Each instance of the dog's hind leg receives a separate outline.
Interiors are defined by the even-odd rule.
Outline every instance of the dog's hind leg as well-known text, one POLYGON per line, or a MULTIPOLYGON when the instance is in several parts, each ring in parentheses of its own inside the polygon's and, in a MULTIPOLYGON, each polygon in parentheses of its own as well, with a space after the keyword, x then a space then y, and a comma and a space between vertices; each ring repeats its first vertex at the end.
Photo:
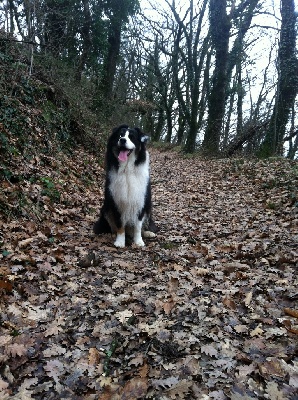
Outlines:
POLYGON ((111 227, 106 219, 103 214, 101 214, 99 219, 95 223, 93 227, 93 232, 96 234, 112 233, 111 227))
POLYGON ((155 224, 154 219, 153 221, 152 215, 148 215, 150 216, 145 220, 145 222, 143 226, 143 237, 148 238, 152 238, 156 237, 156 234, 158 230, 158 228, 155 224))

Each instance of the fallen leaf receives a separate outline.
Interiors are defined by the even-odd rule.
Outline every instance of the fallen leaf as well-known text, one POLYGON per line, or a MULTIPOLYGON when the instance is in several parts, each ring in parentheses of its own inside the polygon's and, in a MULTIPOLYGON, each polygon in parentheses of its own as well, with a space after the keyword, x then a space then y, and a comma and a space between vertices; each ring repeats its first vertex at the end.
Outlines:
POLYGON ((148 380, 145 378, 134 377, 136 378, 132 378, 129 382, 127 382, 119 394, 121 400, 137 400, 145 397, 148 389, 148 380))
POLYGON ((53 359, 46 362, 46 363, 44 366, 44 370, 45 370, 47 375, 55 380, 55 382, 59 382, 64 371, 64 367, 65 368, 63 363, 57 359, 53 359))
POLYGON ((266 389, 266 392, 271 400, 287 400, 287 399, 281 391, 280 391, 276 382, 268 382, 266 389))
POLYGON ((283 323, 284 326, 287 330, 288 331, 294 334, 298 334, 298 328, 293 328, 291 323, 292 322, 288 320, 284 320, 283 323))
POLYGON ((165 302, 163 304, 163 309, 166 315, 169 315, 174 307, 175 307, 175 302, 173 300, 169 300, 171 301, 165 302))
MULTIPOLYGON (((6 390, 9 386, 9 384, 0 378, 0 394, 2 391, 2 393, 6 391, 6 390)), ((8 395, 8 392, 7 393, 8 395)))
POLYGON ((247 308, 250 304, 252 299, 253 293, 252 291, 251 291, 247 293, 245 298, 244 302, 247 308))
POLYGON ((170 388, 164 391, 171 399, 187 399, 191 389, 192 383, 190 380, 183 379, 176 384, 174 385, 170 388))
POLYGON ((23 240, 19 242, 18 241, 18 246, 21 248, 25 247, 29 244, 33 242, 34 238, 30 237, 32 238, 28 238, 23 240))
POLYGON ((292 316, 296 318, 298 318, 298 310, 296 310, 288 308, 284 308, 285 315, 286 314, 292 316))
POLYGON ((4 289, 10 292, 12 291, 13 287, 13 285, 9 282, 5 280, 0 279, 0 289, 4 289))
POLYGON ((248 327, 245 325, 236 325, 235 324, 234 329, 237 333, 247 333, 248 331, 248 327))
POLYGON ((282 367, 281 363, 280 362, 277 358, 273 358, 269 360, 268 360, 263 363, 258 363, 259 370, 262 376, 266 378, 267 379, 273 376, 275 376, 281 378, 285 378, 285 377, 287 373, 282 367))
POLYGON ((125 311, 120 311, 116 313, 115 314, 116 318, 123 324, 127 323, 128 320, 133 316, 133 312, 130 310, 123 310, 125 311))
POLYGON ((100 352, 95 348, 91 348, 89 349, 88 360, 88 364, 93 365, 98 365, 100 358, 100 352))
POLYGON ((13 343, 6 346, 6 353, 11 355, 13 357, 20 356, 20 357, 26 354, 27 351, 25 346, 23 344, 13 343))
POLYGON ((216 357, 218 356, 218 352, 216 348, 211 345, 204 345, 202 346, 201 347, 201 353, 204 353, 211 356, 212 357, 216 357))
POLYGON ((223 304, 227 307, 234 310, 237 308, 236 304, 232 298, 230 297, 225 296, 223 300, 223 304))
POLYGON ((250 336, 252 337, 262 335, 264 332, 265 331, 261 328, 261 324, 260 323, 257 327, 250 332, 250 336))

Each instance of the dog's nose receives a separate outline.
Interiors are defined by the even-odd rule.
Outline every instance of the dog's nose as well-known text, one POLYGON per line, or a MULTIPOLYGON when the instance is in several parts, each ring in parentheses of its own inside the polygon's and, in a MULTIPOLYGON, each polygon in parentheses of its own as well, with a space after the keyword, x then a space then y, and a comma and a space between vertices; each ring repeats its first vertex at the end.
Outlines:
POLYGON ((120 138, 119 141, 120 145, 125 145, 126 143, 126 138, 120 138))

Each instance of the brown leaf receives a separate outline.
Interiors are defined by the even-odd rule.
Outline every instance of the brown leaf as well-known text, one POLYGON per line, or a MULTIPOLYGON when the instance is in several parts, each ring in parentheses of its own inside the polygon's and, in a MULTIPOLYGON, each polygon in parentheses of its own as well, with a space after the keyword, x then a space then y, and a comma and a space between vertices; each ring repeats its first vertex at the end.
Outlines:
POLYGON ((232 299, 231 297, 225 296, 223 300, 223 304, 227 307, 234 310, 237 308, 236 304, 232 299))
POLYGON ((279 360, 275 358, 270 359, 272 360, 268 360, 263 363, 259 363, 258 365, 260 372, 263 377, 267 379, 271 377, 272 376, 283 378, 287 375, 286 371, 282 368, 282 366, 279 360))
POLYGON ((287 330, 288 331, 295 334, 298 334, 298 329, 292 327, 291 321, 289 320, 284 320, 283 323, 284 326, 287 330))
POLYGON ((148 389, 148 379, 144 378, 135 377, 126 383, 122 390, 121 390, 119 394, 121 400, 137 400, 145 397, 146 394, 148 389))
POLYGON ((140 377, 143 378, 147 377, 147 376, 149 372, 149 367, 147 363, 146 363, 139 369, 139 373, 138 371, 140 377))
POLYGON ((285 314, 286 314, 293 317, 298 318, 298 310, 296 310, 288 308, 284 308, 284 310, 285 314))
POLYGON ((9 282, 5 280, 0 279, 0 289, 4 289, 10 292, 12 291, 13 287, 13 285, 9 282))
POLYGON ((89 349, 88 360, 88 364, 91 365, 95 366, 98 365, 100 359, 100 355, 99 351, 95 348, 91 348, 89 349))
POLYGON ((107 387, 104 387, 103 393, 99 395, 98 400, 120 400, 120 396, 116 393, 115 393, 116 391, 113 387, 113 389, 109 386, 105 386, 107 387))
POLYGON ((169 285, 168 289, 170 294, 176 293, 177 290, 179 286, 179 280, 180 279, 176 278, 171 277, 169 281, 169 285))
POLYGON ((6 348, 6 353, 11 355, 13 357, 18 356, 22 356, 26 354, 26 349, 24 345, 22 344, 15 343, 8 345, 6 348))
POLYGON ((170 315, 172 310, 175 306, 175 302, 173 300, 169 300, 168 302, 163 303, 163 309, 166 315, 170 315))

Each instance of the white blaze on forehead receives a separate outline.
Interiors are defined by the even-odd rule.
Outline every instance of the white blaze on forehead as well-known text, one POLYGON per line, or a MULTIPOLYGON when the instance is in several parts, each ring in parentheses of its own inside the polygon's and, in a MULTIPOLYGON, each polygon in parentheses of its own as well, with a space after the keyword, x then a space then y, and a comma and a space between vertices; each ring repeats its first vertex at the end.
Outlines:
POLYGON ((123 131, 120 135, 120 139, 121 138, 129 139, 129 130, 126 130, 124 134, 123 131))
POLYGON ((135 147, 134 143, 130 140, 129 135, 129 130, 126 130, 125 134, 123 135, 122 133, 119 140, 119 144, 122 145, 121 143, 121 139, 126 139, 125 148, 129 150, 131 150, 135 148, 135 147))

